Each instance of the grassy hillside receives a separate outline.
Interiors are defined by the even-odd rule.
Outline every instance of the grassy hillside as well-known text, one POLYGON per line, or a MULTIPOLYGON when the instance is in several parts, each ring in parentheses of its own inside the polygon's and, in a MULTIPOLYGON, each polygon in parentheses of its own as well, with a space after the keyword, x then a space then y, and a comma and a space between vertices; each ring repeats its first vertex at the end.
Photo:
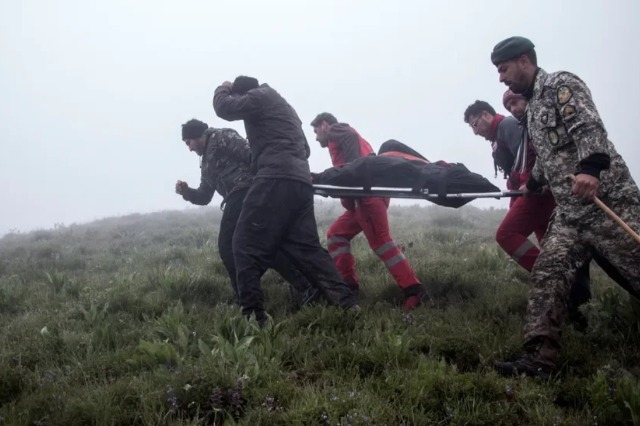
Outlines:
MULTIPOLYGON (((274 319, 264 330, 243 319, 230 301, 232 292, 215 247, 221 213, 218 208, 130 216, 24 234, 9 234, 0 243, 0 425, 233 425, 640 425, 640 309, 594 266, 594 300, 584 310, 590 324, 585 334, 566 326, 561 371, 550 380, 499 377, 491 370, 492 361, 516 356, 520 349, 528 276, 496 246, 492 236, 505 211, 470 208, 455 210, 422 205, 391 208, 392 232, 431 294, 433 303, 406 314, 399 309, 401 296, 388 272, 359 236, 353 249, 362 281, 361 298, 362 313, 355 314, 320 305, 296 311, 290 303, 287 286, 271 271, 263 279, 268 311, 274 319)), ((316 203, 322 243, 327 227, 342 210, 336 202, 316 203)))

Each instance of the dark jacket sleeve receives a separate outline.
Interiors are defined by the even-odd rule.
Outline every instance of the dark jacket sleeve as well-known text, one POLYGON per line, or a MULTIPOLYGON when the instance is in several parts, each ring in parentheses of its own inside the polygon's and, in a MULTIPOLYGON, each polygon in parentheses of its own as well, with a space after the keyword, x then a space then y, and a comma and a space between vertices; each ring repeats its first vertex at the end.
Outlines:
POLYGON ((587 174, 600 179, 600 174, 602 170, 607 170, 610 166, 610 156, 606 154, 602 153, 595 153, 580 161, 578 170, 576 174, 587 174))
POLYGON ((305 145, 305 159, 309 159, 311 152, 309 144, 307 139, 305 135, 304 137, 305 145))
POLYGON ((207 205, 211 200, 217 188, 208 182, 217 182, 217 172, 215 167, 209 167, 215 162, 215 158, 219 155, 220 148, 225 144, 220 144, 217 136, 213 136, 208 139, 206 146, 206 150, 202 158, 201 169, 201 181, 199 186, 197 189, 189 188, 183 193, 183 198, 192 203, 198 205, 207 205))
POLYGON ((353 128, 351 128, 348 124, 342 123, 337 123, 330 126, 328 136, 330 140, 338 145, 342 153, 345 163, 348 163, 361 157, 360 145, 358 135, 353 128))
POLYGON ((231 95, 231 88, 224 86, 219 86, 215 91, 213 101, 213 107, 217 116, 228 121, 240 120, 248 118, 261 110, 261 102, 259 89, 249 90, 245 95, 231 95))
POLYGON ((188 188, 183 194, 183 199, 197 205, 207 205, 211 200, 216 190, 210 186, 204 179, 201 179, 200 186, 196 189, 192 188, 188 188))

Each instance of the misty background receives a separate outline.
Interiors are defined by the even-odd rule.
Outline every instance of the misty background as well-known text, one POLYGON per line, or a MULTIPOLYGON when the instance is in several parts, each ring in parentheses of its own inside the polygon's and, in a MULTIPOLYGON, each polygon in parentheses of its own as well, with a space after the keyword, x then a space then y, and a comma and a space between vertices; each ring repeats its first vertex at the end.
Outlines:
MULTIPOLYGON (((193 207, 174 192, 175 181, 181 179, 196 187, 200 179, 199 160, 180 139, 180 125, 194 116, 214 127, 233 127, 245 136, 242 122, 226 122, 214 116, 211 101, 217 85, 241 74, 253 76, 277 89, 291 104, 302 118, 312 152, 310 159, 312 172, 330 167, 329 153, 318 146, 309 123, 318 112, 329 111, 358 130, 377 149, 387 138, 399 139, 432 160, 460 161, 504 189, 504 179, 494 177, 489 142, 473 134, 462 118, 465 108, 477 99, 489 101, 499 113, 506 113, 501 101, 505 89, 488 57, 494 45, 508 36, 523 35, 535 43, 540 66, 549 71, 566 70, 578 74, 588 85, 611 138, 638 182, 640 175, 638 136, 640 129, 640 2, 632 0, 451 1, 439 2, 356 0, 311 2, 299 1, 88 1, 2 0, 0 4, 0 189, 0 234, 89 221, 109 216, 193 207)), ((476 200, 471 204, 480 207, 507 207, 508 200, 476 200)), ((211 205, 218 206, 221 199, 216 195, 211 205)))

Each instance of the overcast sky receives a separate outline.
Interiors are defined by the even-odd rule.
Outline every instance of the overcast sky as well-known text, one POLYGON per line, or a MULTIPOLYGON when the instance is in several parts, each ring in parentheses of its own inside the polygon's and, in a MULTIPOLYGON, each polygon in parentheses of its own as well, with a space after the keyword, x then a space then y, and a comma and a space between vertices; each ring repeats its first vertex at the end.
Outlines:
MULTIPOLYGON (((199 182, 199 160, 180 140, 180 125, 194 116, 214 127, 232 127, 244 134, 242 122, 227 123, 216 117, 211 104, 213 92, 220 83, 242 74, 253 76, 277 89, 299 113, 312 149, 310 160, 313 172, 330 167, 329 153, 318 146, 308 123, 321 111, 328 111, 354 127, 377 149, 382 142, 393 137, 413 147, 429 159, 461 162, 503 188, 503 179, 494 179, 489 144, 473 134, 462 118, 464 109, 476 99, 486 100, 504 114, 501 98, 505 89, 488 57, 495 43, 514 34, 528 37, 535 43, 540 65, 548 71, 567 70, 575 73, 588 83, 610 137, 627 162, 636 181, 640 180, 640 29, 640 3, 636 0, 440 1, 263 1, 130 1, 2 0, 0 8, 0 183, 1 187, 0 234, 89 221, 107 216, 185 208, 189 205, 173 192, 175 181, 182 178, 195 187, 199 182)), ((473 201, 476 206, 507 206, 507 201, 473 201)), ((218 195, 211 204, 220 205, 218 195)))

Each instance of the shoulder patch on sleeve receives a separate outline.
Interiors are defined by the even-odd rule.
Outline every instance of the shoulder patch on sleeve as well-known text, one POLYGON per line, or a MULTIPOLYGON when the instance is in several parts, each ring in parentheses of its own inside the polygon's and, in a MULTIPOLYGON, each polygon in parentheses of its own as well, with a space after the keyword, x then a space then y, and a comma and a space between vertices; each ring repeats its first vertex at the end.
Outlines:
POLYGON ((572 97, 573 94, 571 90, 568 86, 565 85, 561 86, 557 89, 557 97, 558 103, 562 105, 567 103, 572 97))
POLYGON ((561 114, 564 122, 568 121, 572 119, 577 115, 577 111, 574 105, 570 104, 564 106, 561 111, 561 114))

